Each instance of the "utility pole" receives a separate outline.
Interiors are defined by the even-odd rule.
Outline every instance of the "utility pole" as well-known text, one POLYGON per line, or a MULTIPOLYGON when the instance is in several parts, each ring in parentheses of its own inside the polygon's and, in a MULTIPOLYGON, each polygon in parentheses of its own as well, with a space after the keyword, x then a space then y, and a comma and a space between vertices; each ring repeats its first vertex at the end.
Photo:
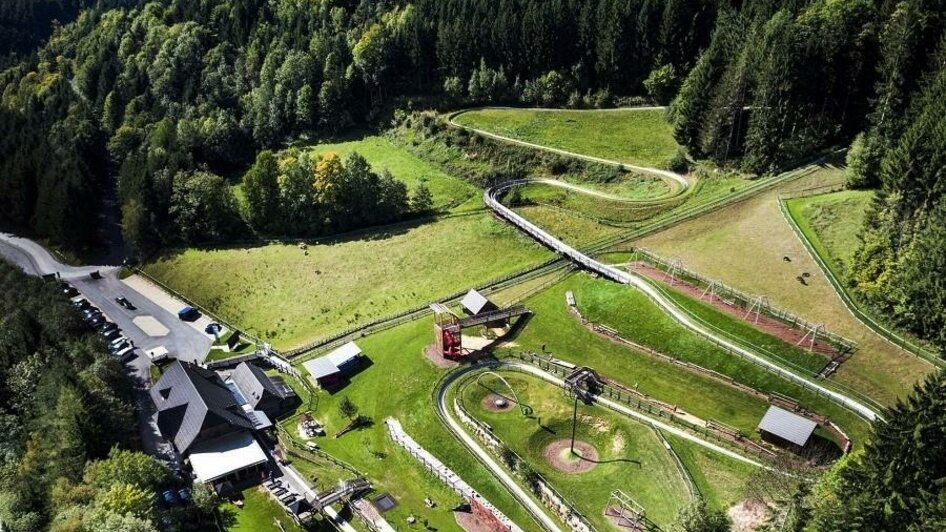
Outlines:
POLYGON ((577 408, 579 396, 576 393, 575 396, 573 410, 573 419, 571 437, 571 442, 570 451, 573 456, 578 456, 574 448, 576 432, 577 418, 577 408))

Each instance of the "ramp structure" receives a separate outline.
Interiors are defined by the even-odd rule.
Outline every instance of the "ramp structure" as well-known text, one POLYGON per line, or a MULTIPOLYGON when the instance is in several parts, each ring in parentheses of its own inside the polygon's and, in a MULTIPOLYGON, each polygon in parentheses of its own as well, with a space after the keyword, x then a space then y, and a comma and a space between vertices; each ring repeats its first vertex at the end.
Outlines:
POLYGON ((437 302, 429 306, 434 313, 434 342, 433 347, 444 359, 457 361, 462 360, 467 356, 462 347, 462 329, 470 328, 488 324, 504 324, 513 318, 532 313, 529 309, 521 305, 517 305, 503 309, 493 310, 466 317, 460 317, 445 305, 437 302))

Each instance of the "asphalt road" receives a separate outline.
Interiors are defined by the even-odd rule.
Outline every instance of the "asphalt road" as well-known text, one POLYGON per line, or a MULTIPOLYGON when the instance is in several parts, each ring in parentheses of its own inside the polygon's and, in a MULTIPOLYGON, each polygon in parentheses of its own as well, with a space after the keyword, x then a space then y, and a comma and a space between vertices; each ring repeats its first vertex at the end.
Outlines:
POLYGON ((154 407, 149 395, 151 363, 144 351, 159 346, 164 346, 179 359, 200 362, 205 358, 212 342, 210 337, 202 333, 141 293, 133 289, 118 278, 119 268, 108 266, 73 266, 61 263, 40 245, 30 240, 7 234, 0 234, 0 256, 32 275, 58 273, 62 279, 67 280, 91 303, 100 309, 107 318, 118 325, 124 335, 134 342, 136 348, 133 358, 126 360, 125 367, 127 374, 135 386, 137 406, 139 410, 139 430, 145 452, 174 461, 170 446, 161 438, 155 422, 154 407), (167 329, 167 335, 151 336, 134 323, 133 319, 151 316, 167 329), (116 296, 124 296, 135 306, 135 310, 128 310, 115 301, 116 296), (91 279, 90 274, 97 271, 101 273, 102 279, 91 279))

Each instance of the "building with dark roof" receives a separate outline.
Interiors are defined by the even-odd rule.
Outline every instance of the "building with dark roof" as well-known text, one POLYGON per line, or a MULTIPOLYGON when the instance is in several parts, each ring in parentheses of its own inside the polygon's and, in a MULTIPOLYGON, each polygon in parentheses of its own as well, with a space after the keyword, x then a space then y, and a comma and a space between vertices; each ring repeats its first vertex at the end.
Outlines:
POLYGON ((255 425, 216 373, 187 362, 174 361, 166 370, 150 392, 153 401, 157 408, 157 425, 162 435, 173 444, 178 453, 185 455, 192 445, 198 441, 240 430, 253 430, 255 425))
POLYGON ((265 412, 271 418, 276 417, 296 405, 297 399, 295 392, 280 379, 274 379, 267 375, 262 369, 255 365, 244 361, 231 373, 230 378, 247 402, 253 409, 265 412))
POLYGON ((267 460, 265 453, 253 436, 253 431, 262 427, 256 412, 241 403, 235 395, 215 372, 190 363, 177 360, 170 364, 149 392, 157 410, 157 426, 163 437, 172 443, 176 451, 190 463, 197 481, 211 484, 218 490, 224 485, 257 480, 267 460))

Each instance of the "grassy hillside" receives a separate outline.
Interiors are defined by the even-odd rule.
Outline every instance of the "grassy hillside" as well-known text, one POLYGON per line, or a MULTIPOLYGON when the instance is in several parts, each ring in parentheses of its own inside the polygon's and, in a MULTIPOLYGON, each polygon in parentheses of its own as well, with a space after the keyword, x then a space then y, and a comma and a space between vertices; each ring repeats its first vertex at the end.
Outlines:
POLYGON ((484 109, 463 113, 456 118, 457 123, 515 139, 550 147, 631 164, 663 168, 668 160, 677 150, 677 145, 673 138, 663 110, 623 110, 611 111, 559 110, 549 111, 529 109, 484 109))
POLYGON ((850 276, 854 254, 860 243, 858 236, 862 228, 868 207, 873 197, 873 191, 857 191, 852 190, 828 194, 792 199, 785 203, 802 230, 840 277, 845 278, 850 276))
POLYGON ((584 317, 613 328, 624 337, 658 351, 721 373, 764 392, 776 392, 796 398, 805 407, 829 416, 849 433, 857 445, 863 445, 868 427, 860 418, 828 401, 729 353, 685 329, 662 312, 641 291, 581 274, 577 274, 527 300, 526 305, 537 313, 516 341, 523 348, 536 352, 544 352, 571 363, 591 366, 606 376, 658 399, 677 405, 685 411, 703 419, 714 419, 735 427, 750 437, 757 437, 756 427, 767 407, 765 400, 622 346, 617 345, 585 329, 565 308, 565 291, 572 290, 584 317))
MULTIPOLYGON (((895 347, 869 330, 852 317, 779 211, 778 194, 843 180, 843 170, 826 166, 820 171, 750 199, 675 226, 667 230, 647 237, 636 243, 665 257, 681 259, 686 267, 749 293, 767 295, 772 304, 786 308, 811 321, 824 323, 828 329, 856 341, 860 348, 833 378, 882 402, 891 403, 909 391, 917 380, 933 369, 931 365, 895 347), (810 274, 803 286, 796 278, 806 272, 810 274)), ((844 222, 850 228, 854 223, 844 222)))
POLYGON ((521 269, 551 257, 551 253, 489 216, 478 214, 445 219, 420 225, 397 226, 309 246, 306 251, 295 245, 272 244, 242 249, 192 249, 171 253, 145 266, 145 270, 190 298, 250 332, 271 341, 277 349, 287 349, 335 332, 419 305, 521 269))

